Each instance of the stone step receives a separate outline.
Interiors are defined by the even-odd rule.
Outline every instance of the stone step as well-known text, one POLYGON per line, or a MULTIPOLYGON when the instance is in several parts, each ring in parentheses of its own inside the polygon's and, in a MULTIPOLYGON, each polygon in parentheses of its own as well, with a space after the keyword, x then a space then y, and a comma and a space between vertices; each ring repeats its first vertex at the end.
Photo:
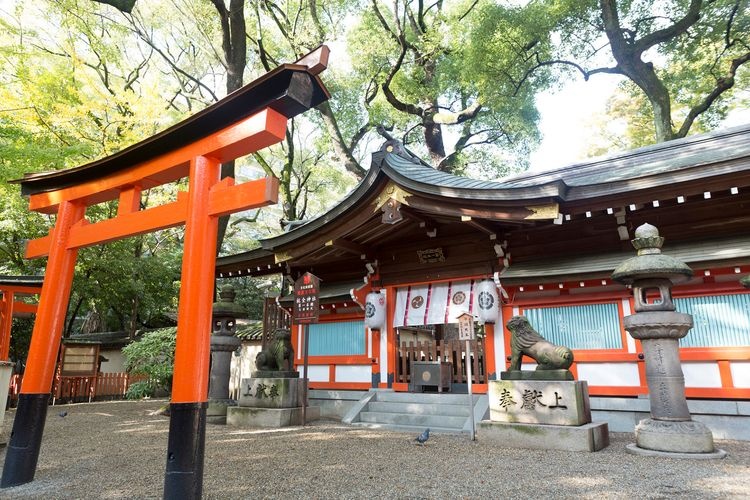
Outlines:
MULTIPOLYGON (((412 440, 424 431, 425 426, 409 425, 386 424, 366 422, 355 422, 350 425, 361 427, 377 429, 384 429, 412 434, 412 436, 408 439, 412 440)), ((460 434, 468 432, 456 428, 436 427, 430 427, 430 434, 460 434)))
POLYGON ((470 414, 467 397, 462 404, 421 403, 405 402, 394 402, 372 401, 368 404, 367 411, 385 413, 397 413, 427 415, 462 416, 466 419, 470 414))
MULTIPOLYGON (((376 400, 380 402, 418 403, 449 405, 464 405, 468 406, 468 394, 432 393, 412 393, 384 391, 377 391, 376 400)), ((480 395, 474 394, 473 397, 475 404, 480 395)))
POLYGON ((423 428, 445 428, 454 429, 458 431, 462 430, 467 420, 466 416, 425 415, 418 414, 394 413, 388 413, 368 411, 364 411, 360 413, 360 422, 394 425, 398 425, 417 426, 423 428))

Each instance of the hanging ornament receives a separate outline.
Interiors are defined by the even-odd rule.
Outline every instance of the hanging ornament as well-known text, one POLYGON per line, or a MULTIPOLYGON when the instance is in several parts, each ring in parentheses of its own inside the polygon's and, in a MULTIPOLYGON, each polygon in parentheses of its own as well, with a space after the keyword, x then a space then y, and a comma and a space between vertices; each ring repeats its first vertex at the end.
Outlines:
POLYGON ((480 282, 477 286, 477 294, 478 318, 481 323, 488 323, 493 324, 497 322, 499 314, 499 299, 496 284, 491 280, 487 279, 480 282))
POLYGON ((374 330, 380 330, 385 327, 386 317, 386 304, 385 295, 380 292, 371 292, 367 294, 365 304, 365 326, 374 330))

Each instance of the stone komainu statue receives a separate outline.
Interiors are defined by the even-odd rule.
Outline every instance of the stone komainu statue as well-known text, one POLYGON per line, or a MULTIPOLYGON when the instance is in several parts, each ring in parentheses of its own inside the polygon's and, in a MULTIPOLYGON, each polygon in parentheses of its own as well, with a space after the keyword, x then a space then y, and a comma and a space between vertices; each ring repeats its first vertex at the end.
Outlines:
POLYGON ((536 332, 525 316, 519 315, 511 318, 506 325, 511 334, 511 360, 509 371, 516 371, 521 370, 521 362, 524 354, 532 358, 538 363, 537 370, 549 370, 568 369, 573 361, 573 353, 568 347, 555 345, 549 342, 536 332))
POLYGON ((261 371, 293 371, 294 352, 291 341, 291 332, 287 329, 277 329, 274 333, 272 339, 256 357, 256 370, 261 371))

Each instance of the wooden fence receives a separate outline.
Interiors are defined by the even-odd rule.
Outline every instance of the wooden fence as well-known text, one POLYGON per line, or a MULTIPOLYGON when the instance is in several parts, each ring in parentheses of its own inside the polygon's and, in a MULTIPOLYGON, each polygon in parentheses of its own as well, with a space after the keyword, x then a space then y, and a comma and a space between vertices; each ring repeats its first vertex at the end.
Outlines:
MULTIPOLYGON (((450 362, 452 366, 452 383, 466 384, 466 363, 465 341, 453 340, 445 341, 423 342, 402 342, 398 354, 398 365, 397 382, 409 383, 411 375, 411 362, 416 361, 437 361, 450 362)), ((482 384, 487 383, 483 340, 470 341, 471 350, 472 376, 472 384, 482 384)))
MULTIPOLYGON (((52 397, 52 403, 89 402, 95 400, 106 400, 123 399, 129 387, 133 383, 144 380, 148 377, 141 375, 130 375, 124 372, 118 373, 100 373, 95 376, 56 376, 51 393, 52 397)), ((9 389, 9 399, 8 408, 17 406, 18 395, 20 391, 22 375, 14 374, 11 378, 9 389)))

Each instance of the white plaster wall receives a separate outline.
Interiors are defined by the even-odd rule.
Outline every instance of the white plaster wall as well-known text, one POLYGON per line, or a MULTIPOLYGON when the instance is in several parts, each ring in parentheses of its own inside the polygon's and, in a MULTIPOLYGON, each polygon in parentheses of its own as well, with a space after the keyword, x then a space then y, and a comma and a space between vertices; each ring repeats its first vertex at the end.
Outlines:
POLYGON ((385 384, 388 382, 388 331, 390 328, 381 330, 379 351, 380 373, 380 383, 385 384))
MULTIPOLYGON (((312 382, 329 382, 329 365, 308 365, 308 379, 312 382)), ((298 370, 300 373, 300 378, 304 377, 304 366, 299 366, 298 370)))
POLYGON ((335 378, 336 382, 359 382, 370 383, 372 380, 372 367, 369 365, 337 365, 335 368, 335 378))
POLYGON ((744 361, 732 361, 730 364, 730 369, 732 376, 734 388, 750 388, 750 362, 744 361))
POLYGON ((239 398, 240 383, 243 378, 249 378, 255 369, 255 359, 261 348, 260 341, 251 344, 246 342, 242 344, 240 357, 233 354, 231 358, 229 392, 230 390, 230 398, 235 399, 239 398))
POLYGON ((125 371, 124 366, 124 357, 120 349, 114 350, 100 350, 100 355, 106 358, 109 361, 102 362, 100 371, 103 373, 120 373, 125 371))
POLYGON ((717 362, 682 362, 682 369, 685 379, 685 387, 722 388, 719 368, 717 362))
POLYGON ((577 363, 578 380, 584 380, 588 381, 589 386, 639 386, 640 383, 637 363, 577 363))
MULTIPOLYGON (((626 341, 627 349, 629 353, 636 353, 637 349, 636 348, 636 344, 634 338, 628 333, 626 333, 626 341)), ((629 299, 622 299, 621 302, 622 307, 624 316, 628 316, 632 313, 629 299)))

